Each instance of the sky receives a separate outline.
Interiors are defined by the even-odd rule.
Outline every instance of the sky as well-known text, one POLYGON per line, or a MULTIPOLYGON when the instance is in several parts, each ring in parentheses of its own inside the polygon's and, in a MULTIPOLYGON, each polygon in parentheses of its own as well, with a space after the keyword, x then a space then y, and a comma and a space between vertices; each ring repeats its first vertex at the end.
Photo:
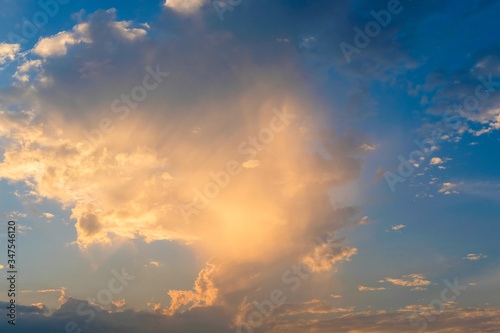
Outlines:
POLYGON ((351 333, 454 332, 500 332, 500 222, 500 37, 500 1, 363 0, 357 1, 166 0, 162 1, 0 0, 0 276, 0 332, 241 333, 347 332, 351 333), (16 325, 9 324, 9 312, 8 221, 16 222, 16 325))

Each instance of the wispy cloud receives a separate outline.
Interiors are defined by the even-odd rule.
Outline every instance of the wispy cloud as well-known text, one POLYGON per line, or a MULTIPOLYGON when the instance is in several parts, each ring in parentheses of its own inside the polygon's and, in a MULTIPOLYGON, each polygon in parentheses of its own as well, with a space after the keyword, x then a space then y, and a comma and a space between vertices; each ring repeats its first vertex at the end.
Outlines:
POLYGON ((361 291, 377 291, 384 290, 387 288, 383 287, 372 287, 362 286, 358 286, 358 290, 361 291))

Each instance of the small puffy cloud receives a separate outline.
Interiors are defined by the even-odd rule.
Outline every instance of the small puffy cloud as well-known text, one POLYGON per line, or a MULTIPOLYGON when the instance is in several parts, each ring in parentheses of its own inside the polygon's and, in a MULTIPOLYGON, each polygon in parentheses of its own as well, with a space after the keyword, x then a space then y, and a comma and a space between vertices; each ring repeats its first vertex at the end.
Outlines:
POLYGON ((444 162, 441 158, 437 157, 433 157, 430 161, 430 165, 435 165, 444 163, 444 162))
POLYGON ((132 22, 130 21, 118 21, 116 22, 112 22, 112 26, 117 30, 122 37, 126 39, 131 41, 144 37, 147 33, 147 31, 143 29, 137 28, 129 28, 132 22))
POLYGON ((53 36, 40 39, 33 49, 32 52, 42 57, 55 57, 62 56, 66 54, 68 49, 68 46, 82 43, 91 43, 88 23, 82 23, 75 26, 72 31, 66 31, 60 32, 53 36))
POLYGON ((299 316, 307 314, 310 315, 318 315, 340 313, 352 312, 354 309, 354 307, 346 308, 338 308, 333 306, 327 302, 315 299, 301 303, 282 303, 277 306, 275 310, 275 315, 279 321, 279 317, 286 318, 290 318, 290 316, 299 316))
POLYGON ((465 257, 462 258, 466 260, 471 260, 473 261, 481 259, 487 258, 487 255, 481 254, 469 254, 465 257))
POLYGON ((46 217, 46 218, 50 218, 54 217, 54 215, 50 213, 43 213, 42 215, 46 217))
POLYGON ((126 300, 124 299, 120 299, 122 300, 113 301, 111 302, 115 307, 120 308, 124 307, 126 304, 126 300))
POLYGON ((191 14, 196 12, 203 6, 206 1, 204 0, 166 0, 164 4, 164 6, 168 7, 177 12, 179 12, 185 14, 191 14))
POLYGON ((42 310, 45 308, 45 304, 38 302, 40 303, 35 303, 30 305, 36 307, 42 310))
POLYGON ((370 223, 370 219, 369 221, 368 216, 365 216, 358 220, 355 224, 358 225, 365 225, 369 223, 370 223))
POLYGON ((406 227, 405 225, 401 224, 394 226, 391 227, 392 230, 396 231, 406 227))
POLYGON ((3 269, 5 267, 2 265, 0 265, 0 269, 3 269))
POLYGON ((358 290, 361 291, 373 291, 384 290, 387 288, 383 287, 372 287, 362 286, 358 286, 358 290))
POLYGON ((20 49, 20 44, 16 44, 0 43, 0 65, 5 64, 7 60, 14 60, 17 54, 19 53, 20 49))

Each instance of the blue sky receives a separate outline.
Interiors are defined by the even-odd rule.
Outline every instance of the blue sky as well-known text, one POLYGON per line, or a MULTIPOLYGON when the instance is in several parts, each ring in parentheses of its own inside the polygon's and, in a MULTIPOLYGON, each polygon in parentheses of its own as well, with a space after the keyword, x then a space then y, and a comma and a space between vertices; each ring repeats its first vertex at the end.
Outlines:
MULTIPOLYGON (((209 332, 402 332, 424 328, 429 332, 491 331, 500 328, 499 300, 500 254, 498 249, 500 184, 498 148, 500 144, 500 41, 495 32, 500 28, 498 1, 239 1, 174 0, 160 1, 2 1, 0 63, 0 216, 18 221, 19 263, 18 330, 64 331, 66 323, 74 321, 83 332, 197 332, 202 328, 209 332), (127 285, 107 303, 97 296, 111 289, 109 282, 124 268, 128 273, 127 285), (299 277, 300 287, 291 291, 285 275, 299 264, 312 272, 299 277), (286 299, 274 304, 272 315, 258 308, 276 289, 283 290, 286 299), (456 280, 466 288, 451 302, 441 298, 448 282, 456 280), (92 305, 101 310, 87 323, 77 307, 92 305), (37 32, 27 36, 25 19, 35 20, 47 18, 37 32), (429 317, 428 304, 441 304, 429 317), (376 16, 385 17, 387 24, 376 23, 376 16), (315 241, 328 238, 328 246, 315 241)), ((1 281, 0 303, 8 302, 6 280, 1 281)), ((0 273, 6 275, 6 261, 0 258, 0 273)), ((15 330, 3 320, 2 329, 15 330)))

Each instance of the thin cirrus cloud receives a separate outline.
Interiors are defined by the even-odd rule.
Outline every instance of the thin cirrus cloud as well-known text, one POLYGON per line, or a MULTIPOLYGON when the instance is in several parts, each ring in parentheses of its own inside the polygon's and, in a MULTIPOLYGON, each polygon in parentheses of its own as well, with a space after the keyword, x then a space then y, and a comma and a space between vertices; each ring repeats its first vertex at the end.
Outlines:
POLYGON ((361 291, 377 291, 384 290, 387 288, 383 287, 372 287, 362 286, 358 286, 358 290, 361 291))

